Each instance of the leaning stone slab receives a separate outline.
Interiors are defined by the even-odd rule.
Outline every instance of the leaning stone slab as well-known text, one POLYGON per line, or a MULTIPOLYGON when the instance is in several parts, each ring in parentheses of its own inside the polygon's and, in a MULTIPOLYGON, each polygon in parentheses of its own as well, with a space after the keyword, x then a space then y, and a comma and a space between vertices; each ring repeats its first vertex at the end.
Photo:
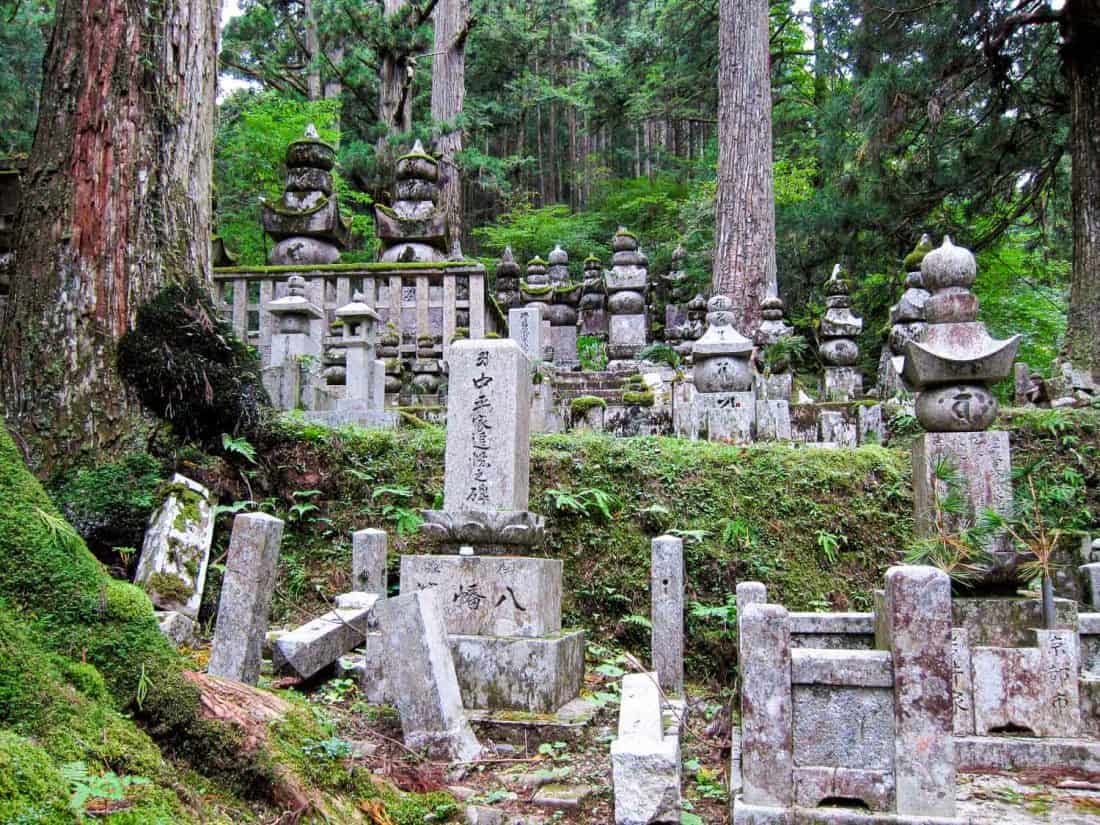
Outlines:
POLYGON ((208 668, 209 674, 255 685, 260 674, 262 645, 268 626, 268 616, 274 587, 284 521, 263 513, 237 514, 234 522, 220 597, 218 615, 208 668))
POLYGON ((175 611, 193 620, 197 617, 204 587, 214 526, 213 508, 210 493, 205 487, 177 473, 173 478, 163 502, 151 517, 145 533, 142 550, 134 582, 148 593, 155 607, 168 611, 175 611))
POLYGON ((441 607, 448 633, 467 635, 539 637, 558 633, 561 629, 562 565, 560 560, 510 556, 404 555, 401 559, 401 593, 406 593, 430 587, 438 588, 441 607))
POLYGON ((684 619, 684 585, 685 579, 682 538, 664 534, 651 542, 651 612, 653 665, 662 691, 671 696, 678 696, 683 693, 684 679, 684 619))
POLYGON ((276 672, 295 675, 303 679, 308 679, 333 663, 342 655, 363 644, 368 629, 377 624, 374 612, 378 597, 374 594, 368 594, 365 599, 357 599, 358 606, 338 608, 294 630, 275 641, 273 649, 273 665, 276 672))
POLYGON ((457 761, 469 761, 478 758, 481 748, 464 713, 453 661, 448 646, 445 626, 436 591, 431 589, 406 594, 387 600, 381 610, 382 635, 388 667, 387 676, 399 710, 406 745, 413 750, 426 750, 430 756, 457 761))
POLYGON ((887 624, 894 676, 894 707, 896 731, 895 768, 897 810, 899 814, 951 817, 955 815, 955 760, 953 736, 951 649, 951 604, 950 581, 944 572, 931 567, 897 566, 887 571, 885 585, 885 609, 889 615, 887 624))
POLYGON ((550 637, 538 638, 453 635, 450 640, 452 655, 465 706, 470 708, 496 710, 516 710, 543 714, 554 713, 578 696, 583 682, 584 660, 584 631, 567 631, 550 637))
POLYGON ((459 341, 451 346, 448 360, 450 372, 445 463, 444 510, 449 512, 476 511, 524 511, 528 509, 529 475, 530 364, 522 349, 512 339, 459 341))

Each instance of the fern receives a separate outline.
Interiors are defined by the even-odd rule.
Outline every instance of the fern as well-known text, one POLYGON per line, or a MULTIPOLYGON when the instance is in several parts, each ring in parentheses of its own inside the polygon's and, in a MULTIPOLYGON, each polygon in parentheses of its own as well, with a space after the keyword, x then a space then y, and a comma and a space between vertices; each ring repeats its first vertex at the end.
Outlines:
POLYGON ((245 437, 235 438, 223 432, 222 437, 222 446, 226 453, 233 455, 241 456, 250 463, 256 464, 256 454, 255 449, 245 437))

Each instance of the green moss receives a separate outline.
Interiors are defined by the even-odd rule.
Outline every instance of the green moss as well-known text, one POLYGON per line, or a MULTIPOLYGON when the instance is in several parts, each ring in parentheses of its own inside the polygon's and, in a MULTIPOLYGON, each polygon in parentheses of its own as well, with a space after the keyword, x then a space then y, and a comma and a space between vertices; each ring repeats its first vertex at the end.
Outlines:
POLYGON ((0 730, 0 822, 45 825, 69 825, 77 821, 67 803, 69 787, 44 749, 27 739, 10 732, 0 730))
POLYGON ((413 152, 408 153, 398 157, 398 162, 408 159, 416 159, 428 161, 433 165, 438 165, 438 161, 433 157, 425 153, 413 152))
POLYGON ((570 403, 570 410, 574 416, 584 415, 590 410, 595 408, 606 409, 607 403, 603 398, 587 395, 572 399, 570 403))
POLYGON ((652 406, 654 403, 654 396, 652 391, 648 390, 641 390, 639 391, 630 390, 623 392, 623 402, 628 405, 645 406, 652 406))
POLYGON ((484 337, 487 339, 501 339, 502 337, 499 332, 492 331, 486 333, 484 337))
POLYGON ((177 575, 162 572, 158 572, 151 575, 148 581, 148 590, 174 602, 185 603, 193 594, 193 589, 177 575))
POLYGON ((302 138, 291 142, 288 145, 288 149, 293 146, 302 145, 320 145, 334 152, 338 151, 335 145, 329 142, 315 138, 302 138))
POLYGON ((521 291, 529 295, 542 296, 552 294, 554 290, 553 285, 534 285, 528 284, 525 280, 521 280, 520 285, 521 291))
POLYGON ((906 272, 910 272, 919 270, 924 258, 934 248, 930 240, 926 242, 918 242, 917 246, 905 257, 903 265, 906 272))
MULTIPOLYGON (((136 621, 154 618, 154 611, 153 606, 147 594, 137 587, 127 582, 111 578, 106 581, 104 589, 104 603, 107 616, 112 619, 127 621, 136 621)), ((167 595, 164 591, 157 588, 157 592, 167 595)), ((170 577, 182 584, 178 577, 170 577)), ((154 574, 154 579, 161 574, 154 574)))
POLYGON ((289 217, 297 217, 310 215, 318 213, 328 205, 329 200, 326 196, 321 195, 317 202, 312 206, 307 208, 299 208, 286 205, 283 201, 268 202, 263 205, 277 214, 289 217))

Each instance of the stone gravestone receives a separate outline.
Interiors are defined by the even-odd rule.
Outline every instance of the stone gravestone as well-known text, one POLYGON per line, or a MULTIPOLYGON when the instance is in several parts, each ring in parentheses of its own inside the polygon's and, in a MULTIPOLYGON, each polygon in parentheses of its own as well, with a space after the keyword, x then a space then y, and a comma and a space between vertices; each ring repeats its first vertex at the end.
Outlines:
POLYGON ((177 613, 179 618, 168 615, 159 616, 163 628, 172 627, 172 638, 178 643, 189 639, 202 599, 214 526, 213 509, 209 491, 202 485, 176 473, 161 505, 151 517, 145 534, 141 555, 135 577, 135 584, 145 590, 156 608, 168 614, 177 613))
POLYGON ((403 596, 430 588, 439 591, 439 612, 448 633, 465 705, 470 708, 553 713, 578 696, 583 675, 584 633, 561 630, 561 561, 523 556, 525 550, 541 546, 545 527, 541 517, 528 511, 529 451, 529 361, 513 340, 460 341, 451 350, 443 511, 424 511, 423 534, 440 544, 444 553, 401 557, 401 592, 403 596))
POLYGON ((542 336, 541 313, 540 306, 535 306, 509 309, 509 338, 517 343, 532 365, 532 367, 542 360, 543 349, 542 336))
POLYGON ((352 537, 352 583, 354 591, 374 593, 384 600, 387 594, 387 580, 386 576, 388 539, 385 530, 369 528, 353 532, 352 537))
POLYGON ((477 758, 481 749, 465 715, 436 588, 407 593, 387 601, 382 609, 383 645, 389 665, 388 679, 400 713, 405 744, 413 750, 425 750, 430 756, 456 761, 470 761, 477 758))
POLYGON ((756 410, 753 370, 751 361, 752 343, 738 332, 733 324, 732 302, 728 297, 719 295, 710 299, 707 304, 707 331, 692 345, 694 394, 692 405, 690 429, 693 438, 705 437, 713 441, 751 442, 755 436, 756 410))
POLYGON ((683 622, 684 600, 684 580, 683 539, 669 535, 663 535, 653 540, 651 546, 651 612, 653 664, 661 690, 671 696, 680 696, 683 692, 684 674, 683 653, 684 647, 683 622))
POLYGON ((260 673, 262 644, 267 630, 270 605, 274 589, 284 522, 264 513, 240 514, 235 517, 219 604, 218 615, 208 668, 209 674, 255 685, 260 673))

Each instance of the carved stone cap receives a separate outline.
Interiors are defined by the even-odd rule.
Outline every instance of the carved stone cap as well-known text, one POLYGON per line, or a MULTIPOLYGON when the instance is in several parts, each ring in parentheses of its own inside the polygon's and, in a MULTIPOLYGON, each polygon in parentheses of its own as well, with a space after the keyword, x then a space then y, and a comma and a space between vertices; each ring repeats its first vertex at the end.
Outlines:
POLYGON ((541 546, 545 536, 545 522, 543 516, 527 511, 447 511, 425 510, 420 512, 425 519, 419 529, 426 539, 446 545, 471 545, 482 554, 505 554, 510 552, 509 548, 541 546))

